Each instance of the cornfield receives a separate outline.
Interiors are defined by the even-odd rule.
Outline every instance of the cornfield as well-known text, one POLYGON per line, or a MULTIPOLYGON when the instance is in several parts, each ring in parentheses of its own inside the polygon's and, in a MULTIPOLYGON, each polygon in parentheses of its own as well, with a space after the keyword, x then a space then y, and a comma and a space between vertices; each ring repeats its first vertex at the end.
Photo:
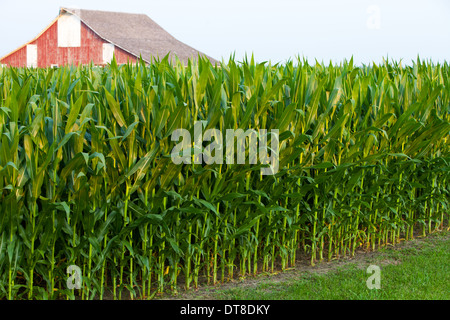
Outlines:
MULTIPOLYGON (((253 57, 237 63, 234 58, 217 67, 201 57, 185 66, 178 62, 172 64, 165 58, 148 65, 144 63, 117 65, 114 60, 107 67, 69 66, 52 69, 0 68, 0 299, 149 299, 158 294, 190 289, 204 283, 217 284, 239 277, 288 269, 304 256, 313 264, 353 254, 358 249, 371 250, 449 228, 450 96, 449 65, 416 60, 409 67, 396 62, 357 66, 350 60, 337 65, 311 64, 300 58, 283 64, 255 63, 253 57), (259 171, 265 164, 174 164, 170 155, 176 143, 170 137, 175 129, 184 128, 193 132, 194 122, 201 122, 204 129, 279 129, 279 172, 263 177, 259 171), (67 288, 67 267, 77 265, 82 271, 82 289, 67 288)), ((191 147, 205 150, 205 143, 191 147)))

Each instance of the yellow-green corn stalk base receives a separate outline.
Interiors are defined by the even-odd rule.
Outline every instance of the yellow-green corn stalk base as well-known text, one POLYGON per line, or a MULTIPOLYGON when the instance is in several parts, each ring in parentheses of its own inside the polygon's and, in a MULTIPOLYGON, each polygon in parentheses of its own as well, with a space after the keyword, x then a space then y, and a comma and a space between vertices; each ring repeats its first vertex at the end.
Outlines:
POLYGON ((162 59, 147 65, 142 62, 118 66, 114 61, 106 67, 70 66, 53 69, 0 68, 0 299, 148 299, 164 292, 177 292, 207 283, 214 284, 263 272, 272 272, 292 267, 300 257, 308 257, 312 264, 353 254, 358 250, 372 250, 447 228, 449 215, 450 97, 449 65, 417 60, 407 67, 395 62, 357 66, 350 60, 337 65, 311 64, 301 59, 282 64, 258 63, 246 58, 244 62, 230 61, 216 67, 203 58, 185 65, 162 59), (279 170, 275 175, 261 176, 263 164, 215 164, 175 164, 169 156, 177 143, 170 138, 174 130, 184 128, 193 132, 194 124, 200 120, 205 130, 215 128, 224 133, 229 129, 279 129, 279 170), (81 287, 70 287, 68 266, 79 266, 81 287))

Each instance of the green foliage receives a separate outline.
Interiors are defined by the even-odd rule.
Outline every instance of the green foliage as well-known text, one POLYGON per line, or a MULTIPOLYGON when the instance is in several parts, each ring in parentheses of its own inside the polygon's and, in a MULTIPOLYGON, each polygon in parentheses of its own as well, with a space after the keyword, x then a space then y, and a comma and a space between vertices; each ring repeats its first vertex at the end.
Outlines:
MULTIPOLYGON (((218 67, 201 58, 197 62, 169 64, 166 59, 150 64, 64 67, 56 69, 0 68, 0 298, 14 299, 101 298, 107 293, 120 300, 123 292, 130 292, 132 297, 151 297, 156 293, 179 288, 177 280, 181 276, 187 289, 198 284, 201 277, 212 283, 263 271, 273 271, 277 262, 284 269, 294 264, 297 251, 301 248, 311 256, 311 263, 341 255, 354 254, 356 248, 362 246, 372 249, 404 238, 411 239, 418 227, 423 235, 443 228, 449 212, 449 161, 450 103, 449 66, 418 61, 411 67, 393 63, 356 67, 352 61, 336 65, 309 64, 301 60, 280 65, 231 60, 218 67), (202 121, 205 129, 280 129, 279 172, 273 176, 260 176, 261 164, 193 164, 175 165, 169 156, 176 143, 169 138, 175 129, 185 128, 193 134, 195 121, 202 121), (66 286, 68 265, 78 265, 83 273, 83 290, 69 290, 66 286)), ((206 146, 192 145, 192 150, 206 146)))

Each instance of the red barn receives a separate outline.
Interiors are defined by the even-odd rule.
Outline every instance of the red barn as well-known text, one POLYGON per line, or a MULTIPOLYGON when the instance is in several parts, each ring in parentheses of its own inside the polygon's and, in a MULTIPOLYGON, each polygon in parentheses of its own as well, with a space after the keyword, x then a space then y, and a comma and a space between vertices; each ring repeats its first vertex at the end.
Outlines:
POLYGON ((96 65, 104 65, 110 62, 114 54, 118 63, 136 62, 141 55, 145 62, 151 62, 154 57, 164 58, 168 53, 173 59, 175 55, 186 64, 189 59, 195 59, 199 55, 208 57, 213 63, 218 62, 176 39, 147 16, 142 14, 135 14, 62 8, 61 7, 59 15, 53 22, 34 39, 4 57, 0 58, 0 64, 16 67, 36 67, 40 68, 60 66, 68 64, 88 64, 92 62, 96 65))

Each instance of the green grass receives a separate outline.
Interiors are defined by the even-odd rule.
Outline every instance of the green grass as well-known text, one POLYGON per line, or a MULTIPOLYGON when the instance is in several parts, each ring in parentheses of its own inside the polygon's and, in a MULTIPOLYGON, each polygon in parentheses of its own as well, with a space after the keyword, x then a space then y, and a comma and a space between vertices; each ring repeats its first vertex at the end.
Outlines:
POLYGON ((210 298, 216 299, 257 300, 373 300, 450 300, 450 235, 447 231, 429 236, 425 239, 417 239, 399 246, 380 250, 369 258, 363 257, 327 272, 310 271, 299 274, 293 272, 289 278, 279 281, 272 279, 259 281, 256 286, 240 285, 231 289, 216 291, 210 298), (366 287, 366 280, 371 275, 366 273, 366 268, 372 264, 379 265, 381 269, 381 288, 371 290, 366 287))

